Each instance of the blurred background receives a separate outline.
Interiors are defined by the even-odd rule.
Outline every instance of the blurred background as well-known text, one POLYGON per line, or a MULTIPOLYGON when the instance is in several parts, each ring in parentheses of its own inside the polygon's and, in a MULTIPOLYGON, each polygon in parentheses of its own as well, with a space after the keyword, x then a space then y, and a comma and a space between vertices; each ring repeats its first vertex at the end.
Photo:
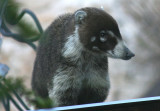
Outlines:
MULTIPOLYGON (((135 53, 135 57, 128 61, 109 59, 109 71, 111 83, 111 89, 108 97, 106 101, 110 101, 130 99, 144 97, 156 96, 160 95, 160 32, 160 0, 40 0, 14 0, 20 4, 21 10, 26 9, 30 9, 35 13, 39 20, 44 30, 45 30, 50 23, 57 17, 62 14, 75 11, 80 8, 85 7, 95 7, 99 8, 103 7, 103 9, 114 17, 118 23, 120 30, 122 36, 129 48, 135 53)), ((32 48, 25 44, 16 41, 10 38, 3 37, 3 42, 2 46, 0 50, 0 62, 9 65, 10 69, 8 76, 15 78, 18 77, 22 77, 27 88, 31 88, 31 78, 35 56, 36 56, 36 52, 32 48)), ((32 19, 28 19, 28 16, 25 16, 25 20, 32 22, 32 19)))

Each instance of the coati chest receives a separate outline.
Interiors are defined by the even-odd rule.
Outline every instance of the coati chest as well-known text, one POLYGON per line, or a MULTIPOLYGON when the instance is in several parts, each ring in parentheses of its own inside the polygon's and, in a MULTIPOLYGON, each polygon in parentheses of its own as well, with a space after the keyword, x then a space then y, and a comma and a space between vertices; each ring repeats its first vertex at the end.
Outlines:
POLYGON ((80 87, 80 90, 78 94, 78 102, 76 103, 81 104, 85 104, 95 102, 101 102, 105 100, 107 95, 108 95, 108 92, 110 87, 109 76, 107 70, 97 70, 94 68, 90 68, 91 70, 87 72, 84 72, 85 76, 82 77, 84 78, 81 78, 82 83, 80 87))
POLYGON ((60 100, 60 98, 56 98, 62 96, 63 97, 62 99, 65 100, 67 95, 68 101, 73 99, 71 98, 74 98, 74 104, 82 104, 96 102, 101 102, 105 100, 108 93, 109 88, 110 88, 108 72, 107 58, 88 54, 88 53, 81 52, 80 58, 75 62, 76 63, 71 65, 70 60, 66 61, 65 64, 62 65, 60 69, 58 69, 53 80, 53 87, 52 91, 51 89, 49 94, 51 99, 56 100, 60 100), (70 67, 68 67, 68 64, 70 64, 70 67), (89 58, 91 59, 86 59, 89 58))

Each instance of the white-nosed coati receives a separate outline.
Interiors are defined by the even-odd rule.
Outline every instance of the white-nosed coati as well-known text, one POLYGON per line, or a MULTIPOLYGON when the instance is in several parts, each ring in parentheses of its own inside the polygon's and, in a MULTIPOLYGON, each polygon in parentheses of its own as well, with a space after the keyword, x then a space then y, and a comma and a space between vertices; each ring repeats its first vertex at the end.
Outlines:
POLYGON ((53 100, 56 106, 61 106, 81 104, 89 103, 102 102, 106 99, 110 86, 108 71, 108 57, 117 58, 127 60, 134 56, 134 55, 124 44, 117 24, 115 20, 108 14, 103 10, 95 8, 83 8, 78 10, 72 14, 66 14, 59 17, 50 25, 43 35, 40 42, 38 49, 33 72, 32 85, 33 90, 41 97, 48 97, 53 100))

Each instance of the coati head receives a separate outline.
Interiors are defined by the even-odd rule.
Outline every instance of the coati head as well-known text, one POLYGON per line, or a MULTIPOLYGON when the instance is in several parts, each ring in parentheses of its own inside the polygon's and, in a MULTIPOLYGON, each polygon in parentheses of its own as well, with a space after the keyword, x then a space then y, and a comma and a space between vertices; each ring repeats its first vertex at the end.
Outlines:
POLYGON ((75 19, 74 17, 75 21, 76 27, 78 27, 79 39, 80 41, 86 49, 95 53, 99 53, 107 55, 108 57, 117 58, 125 60, 127 60, 133 57, 134 55, 125 45, 122 38, 119 30, 118 25, 114 19, 108 14, 103 10, 95 8, 82 8, 74 13, 75 19))

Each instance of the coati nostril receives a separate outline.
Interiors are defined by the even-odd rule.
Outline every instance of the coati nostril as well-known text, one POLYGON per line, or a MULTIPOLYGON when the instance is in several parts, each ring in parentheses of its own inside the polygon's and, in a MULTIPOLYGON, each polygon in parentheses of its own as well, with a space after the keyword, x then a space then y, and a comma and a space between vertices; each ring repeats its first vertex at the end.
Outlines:
POLYGON ((126 56, 132 58, 130 57, 134 57, 136 55, 134 54, 128 49, 127 53, 126 51, 126 56))
POLYGON ((125 55, 124 60, 128 60, 135 56, 135 54, 130 51, 126 46, 125 48, 125 55))

